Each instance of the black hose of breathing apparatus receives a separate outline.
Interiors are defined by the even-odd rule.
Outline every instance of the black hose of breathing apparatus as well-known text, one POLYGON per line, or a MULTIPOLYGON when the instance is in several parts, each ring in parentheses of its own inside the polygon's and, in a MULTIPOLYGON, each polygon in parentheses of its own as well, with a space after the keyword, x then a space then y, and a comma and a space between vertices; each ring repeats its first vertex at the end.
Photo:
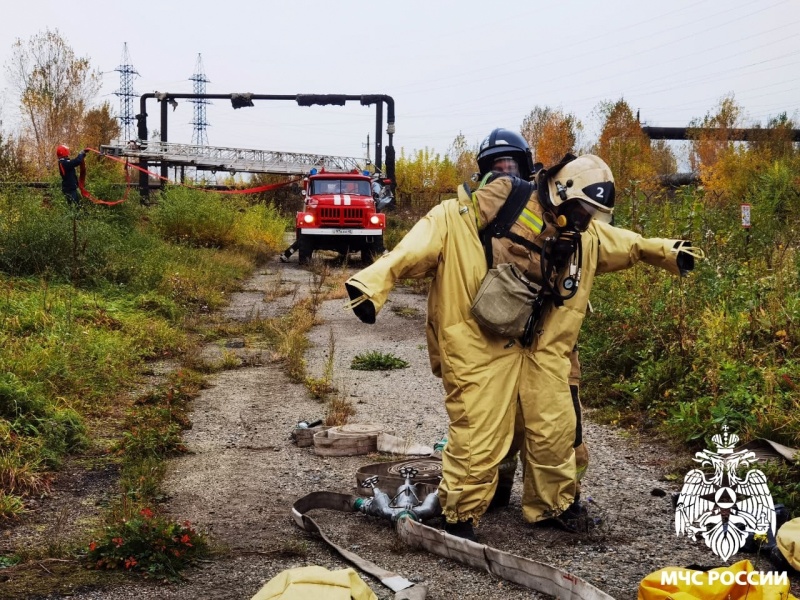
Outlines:
POLYGON ((541 259, 540 263, 543 285, 532 306, 532 310, 520 339, 523 347, 531 347, 546 301, 551 300, 555 306, 560 306, 575 295, 578 289, 581 277, 582 245, 580 232, 574 229, 561 231, 559 236, 545 239, 541 252, 541 259), (574 275, 570 274, 561 281, 557 280, 559 271, 564 268, 570 263, 575 266, 574 275), (560 286, 569 290, 567 294, 561 294, 559 290, 560 286), (555 255, 554 260, 548 260, 548 255, 555 255), (560 242, 561 247, 553 246, 560 242))
POLYGON ((544 242, 542 249, 540 262, 543 285, 546 291, 553 299, 557 305, 561 305, 564 301, 571 299, 577 293, 581 277, 582 251, 581 233, 574 229, 568 229, 560 232, 558 237, 547 238, 544 242), (558 272, 565 268, 570 263, 575 265, 575 274, 569 274, 560 281, 558 279, 558 272), (561 294, 560 287, 568 290, 566 294, 561 294))

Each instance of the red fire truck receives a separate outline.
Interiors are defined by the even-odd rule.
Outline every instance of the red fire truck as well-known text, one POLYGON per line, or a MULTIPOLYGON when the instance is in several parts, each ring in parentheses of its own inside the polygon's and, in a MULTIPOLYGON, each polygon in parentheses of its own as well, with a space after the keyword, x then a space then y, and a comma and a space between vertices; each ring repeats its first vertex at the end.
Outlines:
POLYGON ((356 170, 349 172, 327 172, 323 169, 320 173, 314 170, 304 180, 304 210, 296 214, 296 239, 292 247, 297 249, 300 264, 308 264, 315 250, 332 250, 343 254, 360 251, 362 262, 369 264, 384 252, 383 235, 385 227, 385 215, 378 212, 372 190, 372 181, 369 175, 356 170))

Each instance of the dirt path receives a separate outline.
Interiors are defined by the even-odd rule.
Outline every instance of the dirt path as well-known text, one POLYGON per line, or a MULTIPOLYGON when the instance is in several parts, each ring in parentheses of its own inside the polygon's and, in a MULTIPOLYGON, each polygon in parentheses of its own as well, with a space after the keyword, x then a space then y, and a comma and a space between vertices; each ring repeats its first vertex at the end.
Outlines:
MULTIPOLYGON (((312 448, 297 448, 288 437, 297 421, 323 417, 323 406, 309 396, 303 385, 289 383, 280 366, 256 348, 246 346, 237 352, 260 355, 262 365, 219 373, 193 403, 192 429, 185 434, 190 453, 171 462, 165 485, 170 497, 168 510, 207 529, 230 554, 188 574, 188 582, 178 587, 135 582, 122 588, 84 593, 74 597, 84 600, 161 599, 248 599, 267 581, 286 568, 315 564, 331 568, 349 567, 318 538, 300 531, 289 518, 292 501, 314 490, 354 493, 356 467, 374 461, 364 457, 326 458, 314 455, 312 448)), ((666 565, 719 564, 711 551, 675 537, 670 494, 680 487, 661 478, 674 459, 661 447, 623 437, 618 431, 588 422, 585 435, 590 445, 591 463, 584 483, 584 495, 593 499, 605 523, 595 534, 577 536, 527 525, 521 520, 518 483, 509 509, 485 516, 478 531, 480 541, 510 552, 554 564, 590 581, 619 600, 635 598, 638 583, 645 575, 666 565)), ((414 442, 431 445, 447 431, 440 381, 430 374, 424 337, 425 298, 398 288, 373 327, 361 323, 336 300, 324 302, 310 338, 313 345, 307 354, 309 374, 321 377, 334 339, 334 382, 353 402, 357 412, 350 422, 379 422, 414 442), (408 369, 385 372, 354 371, 348 367, 355 354, 371 350, 391 353, 411 363, 408 369)), ((318 512, 314 516, 334 540, 378 564, 429 587, 429 600, 487 598, 544 598, 487 574, 423 552, 411 551, 395 538, 388 524, 358 515, 318 512)), ((235 295, 226 314, 234 320, 277 314, 313 287, 310 273, 293 261, 285 265, 276 260, 252 278, 243 292, 235 295), (265 293, 279 285, 296 287, 298 292, 265 302, 265 293)), ((377 581, 363 576, 381 599, 393 595, 377 581)), ((759 568, 769 569, 767 561, 759 561, 759 568)), ((219 344, 207 352, 219 352, 219 344)))

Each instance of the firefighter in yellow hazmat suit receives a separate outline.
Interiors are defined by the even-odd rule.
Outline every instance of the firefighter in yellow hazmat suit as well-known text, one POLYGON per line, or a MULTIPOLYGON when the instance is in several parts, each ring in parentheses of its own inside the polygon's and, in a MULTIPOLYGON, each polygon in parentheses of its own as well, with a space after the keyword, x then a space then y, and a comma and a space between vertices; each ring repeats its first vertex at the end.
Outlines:
POLYGON ((535 186, 526 182, 535 170, 529 150, 521 136, 499 128, 482 142, 477 159, 485 176, 473 194, 462 185, 456 198, 443 201, 420 220, 393 250, 346 281, 351 307, 362 321, 372 324, 398 279, 433 276, 428 299, 427 340, 432 371, 443 380, 449 425, 439 496, 446 522, 445 531, 474 540, 473 525, 485 512, 498 484, 498 466, 511 449, 516 412, 520 410, 525 429, 522 517, 531 524, 557 516, 572 506, 576 495, 576 463, 575 454, 576 416, 569 385, 570 359, 588 303, 595 274, 625 269, 642 259, 677 274, 694 266, 692 257, 681 240, 649 238, 599 222, 593 215, 610 221, 614 192, 613 176, 605 163, 595 156, 569 157, 551 169, 542 170, 535 186), (531 330, 524 341, 494 334, 479 325, 470 310, 490 264, 513 263, 526 277, 542 279, 543 299, 537 319, 530 319, 531 330), (511 195, 519 205, 520 190, 525 193, 509 227, 493 227, 511 195), (519 178, 491 175, 495 160, 515 159, 519 168, 519 178), (565 247, 574 249, 569 256, 563 257, 565 247))

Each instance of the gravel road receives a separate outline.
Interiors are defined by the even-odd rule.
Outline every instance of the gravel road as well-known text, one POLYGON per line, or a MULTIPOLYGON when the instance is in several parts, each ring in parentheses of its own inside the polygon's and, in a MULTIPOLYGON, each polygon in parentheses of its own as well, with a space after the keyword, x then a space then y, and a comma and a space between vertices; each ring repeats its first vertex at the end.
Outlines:
MULTIPOLYGON (((182 585, 165 585, 133 580, 123 587, 75 594, 79 600, 219 599, 248 600, 267 581, 284 569, 313 564, 333 569, 349 566, 317 537, 301 531, 290 519, 290 507, 297 498, 320 489, 355 494, 355 472, 360 465, 375 461, 375 457, 328 458, 316 456, 311 448, 296 448, 289 436, 297 421, 323 417, 323 405, 311 398, 303 385, 288 382, 280 364, 245 340, 245 348, 234 350, 261 365, 220 372, 193 403, 192 428, 184 436, 191 452, 170 462, 165 486, 170 498, 167 509, 178 518, 191 520, 209 533, 227 554, 187 573, 188 580, 182 585)), ((503 550, 555 565, 589 581, 618 600, 635 598, 639 581, 649 573, 667 565, 720 565, 719 559, 706 548, 675 536, 670 493, 679 491, 680 484, 662 478, 681 459, 657 443, 636 438, 616 429, 592 423, 590 413, 584 429, 592 460, 584 482, 584 497, 592 497, 595 512, 603 517, 603 525, 591 534, 573 535, 546 528, 534 528, 521 521, 519 484, 508 509, 485 516, 477 531, 480 541, 503 550)), ((312 346, 306 356, 310 375, 321 377, 333 342, 334 383, 352 401, 357 411, 351 422, 382 424, 406 439, 431 446, 447 432, 441 382, 430 373, 424 337, 425 297, 397 288, 375 326, 361 324, 338 300, 324 301, 310 336, 312 346), (410 363, 407 369, 384 372, 353 371, 349 364, 356 354, 371 350, 392 354, 410 363)), ((317 511, 313 516, 335 541, 380 565, 428 587, 429 600, 493 598, 547 598, 483 572, 404 546, 386 523, 361 515, 317 511)), ((311 272, 298 266, 295 259, 287 265, 276 260, 260 270, 232 300, 226 315, 233 320, 279 314, 313 287, 311 272), (277 286, 297 291, 267 301, 277 286)), ((392 593, 367 575, 363 577, 380 598, 392 598, 392 593)), ((740 555, 755 561, 758 568, 769 569, 769 562, 751 555, 740 555)), ((209 355, 220 352, 225 340, 207 349, 209 355)), ((793 583, 796 595, 800 584, 796 577, 793 583)))

